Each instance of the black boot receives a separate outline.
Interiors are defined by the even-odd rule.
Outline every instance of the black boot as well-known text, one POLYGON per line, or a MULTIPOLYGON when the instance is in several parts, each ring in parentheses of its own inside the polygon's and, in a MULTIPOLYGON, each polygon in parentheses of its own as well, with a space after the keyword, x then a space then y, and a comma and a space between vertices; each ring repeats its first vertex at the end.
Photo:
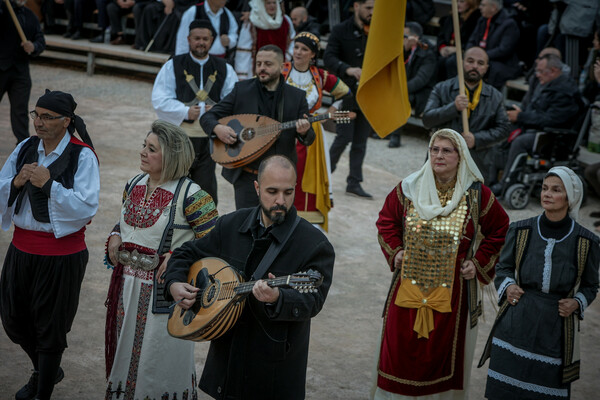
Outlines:
POLYGON ((390 140, 388 144, 388 147, 391 148, 396 148, 401 147, 400 134, 397 132, 395 132, 390 135, 390 140))
POLYGON ((39 352, 39 375, 37 393, 37 398, 41 400, 49 400, 50 398, 55 384, 61 381, 64 377, 64 373, 60 366, 62 353, 55 353, 39 352))

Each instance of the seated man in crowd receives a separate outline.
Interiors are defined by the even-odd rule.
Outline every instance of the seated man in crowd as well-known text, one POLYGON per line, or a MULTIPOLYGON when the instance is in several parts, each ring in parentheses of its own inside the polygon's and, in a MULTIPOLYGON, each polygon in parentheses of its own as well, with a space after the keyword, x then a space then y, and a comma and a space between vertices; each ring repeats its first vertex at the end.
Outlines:
POLYGON ((571 126, 582 107, 582 100, 575 81, 568 75, 563 73, 562 64, 560 58, 553 54, 545 54, 536 64, 536 75, 540 84, 535 88, 528 101, 522 103, 522 108, 514 105, 512 110, 507 111, 509 121, 523 131, 511 143, 505 168, 503 181, 491 186, 492 191, 497 195, 502 194, 512 179, 509 173, 511 166, 518 155, 523 153, 532 151, 537 133, 547 127, 560 128, 567 128, 571 126))
POLYGON ((519 61, 516 54, 516 50, 519 39, 519 29, 517 23, 511 18, 506 10, 502 8, 503 4, 503 0, 482 0, 480 4, 481 17, 465 48, 469 48, 474 46, 478 46, 486 50, 489 60, 489 74, 486 82, 500 90, 507 80, 515 78, 520 75, 519 61))
MULTIPOLYGON (((415 116, 421 117, 427 103, 427 100, 436 82, 437 74, 437 61, 435 51, 432 47, 422 41, 423 30, 420 24, 416 22, 406 22, 404 32, 404 52, 407 82, 407 87, 411 106, 414 110, 415 116)), ((402 126, 390 135, 390 140, 388 147, 393 148, 400 147, 400 138, 402 126)))
POLYGON ((466 95, 459 95, 459 82, 457 77, 438 83, 434 88, 427 103, 423 116, 423 123, 426 128, 438 130, 444 128, 449 128, 461 132, 470 150, 471 155, 481 172, 485 182, 488 186, 497 181, 496 170, 494 160, 498 145, 508 137, 510 125, 505 112, 503 101, 503 96, 497 89, 483 82, 483 78, 489 67, 487 54, 481 47, 473 47, 465 52, 463 63, 466 95), (469 131, 464 132, 462 123, 461 112, 467 108, 469 124, 469 131))
POLYGON ((149 46, 149 51, 173 54, 175 50, 176 36, 180 24, 181 16, 184 11, 189 9, 197 1, 193 0, 160 0, 153 1, 143 9, 139 27, 136 25, 136 33, 135 46, 139 49, 145 49, 149 46))
POLYGON ((320 37, 320 25, 314 17, 310 16, 306 8, 304 7, 296 7, 291 10, 290 15, 294 28, 297 33, 304 32, 308 32, 312 33, 318 37, 320 37))
POLYGON ((195 20, 209 20, 213 28, 217 35, 209 51, 210 55, 218 57, 224 57, 237 46, 238 34, 238 25, 234 16, 230 10, 225 7, 226 0, 207 0, 190 7, 182 16, 180 25, 177 33, 177 37, 175 53, 177 55, 189 53, 188 36, 188 28, 191 22, 195 20))

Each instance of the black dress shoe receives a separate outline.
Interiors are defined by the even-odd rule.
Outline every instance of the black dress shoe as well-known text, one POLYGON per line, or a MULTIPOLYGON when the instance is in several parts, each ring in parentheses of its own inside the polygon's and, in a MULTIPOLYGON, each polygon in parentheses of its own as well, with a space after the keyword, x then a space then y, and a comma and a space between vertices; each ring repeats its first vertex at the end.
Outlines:
POLYGON ((91 39, 89 41, 93 43, 104 43, 104 34, 100 34, 91 39))
POLYGON ((372 200, 373 199, 372 195, 364 191, 360 185, 361 184, 355 183, 357 184, 349 184, 346 189, 346 194, 349 195, 361 198, 366 199, 372 200))
POLYGON ((24 385, 15 395, 15 400, 30 400, 34 399, 37 394, 38 383, 39 375, 39 371, 33 371, 33 372, 27 384, 24 385))
MULTIPOLYGON (((32 400, 36 397, 38 389, 39 372, 34 370, 27 384, 25 385, 16 393, 15 398, 17 400, 32 400)), ((63 368, 59 367, 55 381, 55 385, 56 384, 63 380, 64 376, 63 368)))
POLYGON ((388 148, 397 148, 401 147, 400 136, 398 135, 393 134, 391 135, 390 136, 390 140, 388 144, 388 148))
POLYGON ((80 30, 76 30, 71 36, 70 39, 74 40, 78 40, 81 39, 81 32, 80 30))
POLYGON ((73 32, 67 31, 61 35, 66 38, 71 38, 71 37, 73 34, 73 32))

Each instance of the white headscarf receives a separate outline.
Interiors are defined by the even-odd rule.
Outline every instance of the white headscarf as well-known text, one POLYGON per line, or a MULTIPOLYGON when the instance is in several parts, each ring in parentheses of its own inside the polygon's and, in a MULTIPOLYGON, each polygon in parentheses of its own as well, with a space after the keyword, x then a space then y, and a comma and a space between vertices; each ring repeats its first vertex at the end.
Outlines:
POLYGON ((264 0, 251 0, 249 4, 251 8, 250 17, 250 22, 255 26, 261 29, 268 30, 272 30, 277 29, 281 26, 283 19, 281 8, 279 4, 277 6, 277 10, 275 18, 271 17, 267 12, 264 4, 264 0))
POLYGON ((452 129, 443 129, 436 132, 430 140, 429 146, 430 148, 438 137, 440 133, 450 133, 458 145, 458 150, 460 157, 457 172, 457 178, 452 199, 445 207, 442 207, 438 196, 434 174, 429 157, 421 169, 410 175, 402 181, 402 189, 405 196, 412 201, 420 217, 426 220, 430 220, 440 215, 445 216, 449 215, 458 205, 462 197, 470 186, 476 181, 483 182, 483 178, 475 163, 471 157, 467 144, 461 135, 452 129))
POLYGON ((581 205, 583 196, 583 185, 581 180, 575 172, 568 168, 563 166, 551 168, 548 172, 548 174, 555 174, 561 179, 566 190, 569 207, 569 216, 575 221, 577 221, 579 213, 579 209, 581 205))

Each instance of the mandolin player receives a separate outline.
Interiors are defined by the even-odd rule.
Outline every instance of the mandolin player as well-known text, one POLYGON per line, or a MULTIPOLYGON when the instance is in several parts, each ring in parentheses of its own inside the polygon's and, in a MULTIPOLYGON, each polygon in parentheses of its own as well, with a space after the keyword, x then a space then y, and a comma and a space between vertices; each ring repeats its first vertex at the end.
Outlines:
POLYGON ((278 154, 286 156, 296 163, 296 139, 307 147, 315 140, 315 134, 306 118, 309 113, 304 91, 287 84, 281 74, 284 57, 280 48, 274 45, 265 45, 257 52, 255 64, 256 78, 238 82, 231 93, 214 106, 201 117, 200 122, 203 130, 234 150, 244 144, 236 131, 228 125, 219 124, 219 119, 239 114, 253 114, 265 116, 280 122, 297 120, 293 127, 282 131, 280 135, 265 152, 262 156, 242 167, 229 169, 223 168, 222 176, 234 186, 236 209, 258 206, 258 198, 254 186, 260 162, 268 156, 278 154))
POLYGON ((198 119, 217 102, 230 93, 237 81, 237 76, 233 68, 221 58, 208 54, 216 35, 216 33, 210 21, 205 19, 191 21, 189 28, 189 34, 187 38, 189 46, 189 52, 174 57, 165 63, 156 77, 152 93, 152 104, 159 118, 179 126, 187 133, 191 140, 195 151, 195 158, 190 171, 190 178, 209 194, 217 205, 217 182, 215 172, 215 163, 210 156, 208 135, 202 130, 198 119))
MULTIPOLYGON (((297 173, 290 159, 276 154, 265 159, 259 165, 257 179, 252 186, 260 204, 252 208, 244 208, 220 217, 212 231, 198 240, 189 241, 173 252, 167 266, 165 294, 178 301, 181 308, 188 310, 198 302, 204 307, 205 297, 200 295, 197 300, 198 287, 186 283, 189 269, 196 261, 209 257, 217 257, 250 280, 261 279, 254 284, 239 319, 225 334, 211 341, 199 388, 215 399, 304 399, 311 318, 317 315, 323 307, 331 282, 334 262, 334 249, 322 232, 305 220, 299 217, 293 204, 297 173), (318 271, 322 278, 322 283, 308 293, 289 288, 271 287, 268 282, 276 278, 310 270, 318 271)), ((215 287, 228 287, 228 282, 219 282, 216 273, 204 279, 215 287)))

